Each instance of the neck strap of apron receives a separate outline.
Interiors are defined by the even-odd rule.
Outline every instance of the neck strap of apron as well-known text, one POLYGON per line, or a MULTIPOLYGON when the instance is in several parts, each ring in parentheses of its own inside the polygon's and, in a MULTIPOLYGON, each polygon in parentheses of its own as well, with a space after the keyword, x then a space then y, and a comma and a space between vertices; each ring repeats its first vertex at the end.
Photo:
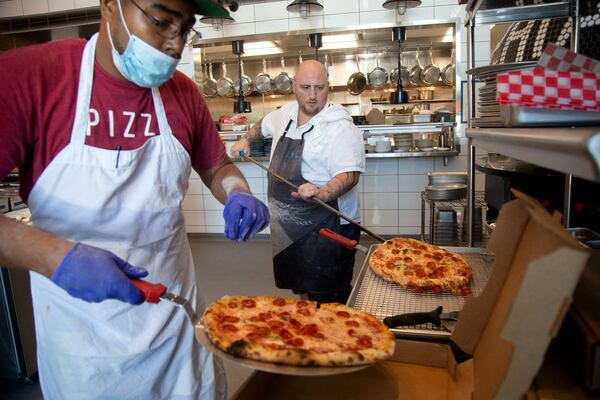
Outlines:
MULTIPOLYGON (((286 136, 291 125, 293 121, 293 119, 290 119, 284 130, 282 137, 286 137, 286 136)), ((304 135, 310 132, 314 129, 314 125, 310 125, 312 126, 307 130, 301 134, 301 140, 304 140, 304 135)))
MULTIPOLYGON (((85 46, 81 62, 79 83, 77 97, 75 116, 71 134, 71 143, 79 144, 82 146, 85 144, 86 134, 88 127, 94 69, 95 52, 98 37, 98 33, 95 33, 85 46)), ((158 88, 152 88, 153 101, 157 119, 160 135, 172 135, 172 131, 167 121, 163 103, 158 88)))

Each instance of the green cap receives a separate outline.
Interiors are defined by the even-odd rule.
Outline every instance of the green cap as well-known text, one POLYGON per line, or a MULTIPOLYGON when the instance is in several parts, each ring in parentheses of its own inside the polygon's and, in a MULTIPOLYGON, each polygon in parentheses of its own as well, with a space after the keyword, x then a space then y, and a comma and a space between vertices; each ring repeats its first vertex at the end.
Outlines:
POLYGON ((229 12, 221 5, 219 1, 215 0, 193 0, 197 7, 197 14, 209 17, 229 17, 229 12))

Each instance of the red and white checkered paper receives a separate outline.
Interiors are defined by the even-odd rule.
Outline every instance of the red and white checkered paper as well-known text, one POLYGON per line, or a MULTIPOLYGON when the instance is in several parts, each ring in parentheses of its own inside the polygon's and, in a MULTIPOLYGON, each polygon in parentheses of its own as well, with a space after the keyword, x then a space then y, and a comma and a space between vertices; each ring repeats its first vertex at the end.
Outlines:
POLYGON ((550 42, 546 47, 535 68, 528 70, 511 71, 497 75, 497 100, 499 104, 517 105, 531 107, 591 111, 600 111, 600 62, 572 52, 550 42))

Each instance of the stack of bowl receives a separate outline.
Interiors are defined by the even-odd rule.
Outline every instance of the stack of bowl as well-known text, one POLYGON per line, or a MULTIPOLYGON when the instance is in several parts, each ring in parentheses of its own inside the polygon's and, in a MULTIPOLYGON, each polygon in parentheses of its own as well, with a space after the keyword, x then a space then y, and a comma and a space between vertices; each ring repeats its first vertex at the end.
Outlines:
POLYGON ((393 138, 394 140, 394 150, 397 152, 403 152, 408 151, 413 145, 413 138, 412 133, 400 133, 398 134, 394 134, 393 138))
POLYGON ((251 141, 250 146, 250 153, 252 157, 264 157, 265 155, 265 140, 263 139, 256 139, 251 141))
POLYGON ((433 243, 438 245, 449 246, 456 246, 458 243, 458 234, 457 215, 456 210, 450 207, 439 207, 436 211, 434 219, 434 234, 433 243))
POLYGON ((428 178, 429 184, 425 190, 427 199, 437 201, 446 201, 457 200, 465 197, 467 188, 467 176, 466 172, 428 172, 428 178))
POLYGON ((375 148, 375 152, 380 153, 390 152, 391 150, 391 142, 388 140, 380 140, 376 142, 375 148))
POLYGON ((415 146, 424 151, 429 151, 433 150, 433 139, 429 138, 419 138, 415 140, 415 146))

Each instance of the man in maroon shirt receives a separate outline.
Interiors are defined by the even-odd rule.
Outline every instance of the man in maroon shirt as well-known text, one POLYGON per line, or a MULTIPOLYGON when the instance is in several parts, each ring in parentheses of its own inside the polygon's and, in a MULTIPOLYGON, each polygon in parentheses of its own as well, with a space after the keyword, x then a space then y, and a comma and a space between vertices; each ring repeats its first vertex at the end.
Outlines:
POLYGON ((66 40, 10 51, 0 56, 0 177, 5 176, 14 168, 19 168, 22 182, 21 193, 32 211, 32 228, 0 216, 0 265, 31 270, 32 292, 38 344, 38 360, 41 386, 46 399, 87 398, 168 398, 187 399, 224 397, 220 368, 194 338, 194 330, 182 312, 167 304, 131 306, 144 302, 144 295, 131 281, 144 277, 165 284, 170 291, 185 297, 199 310, 193 264, 184 226, 181 205, 192 167, 217 199, 224 203, 225 235, 231 240, 246 240, 268 225, 269 217, 267 207, 252 195, 243 176, 228 158, 203 99, 190 79, 175 70, 195 20, 194 14, 227 13, 211 0, 100 0, 102 18, 100 32, 89 40, 66 40))

